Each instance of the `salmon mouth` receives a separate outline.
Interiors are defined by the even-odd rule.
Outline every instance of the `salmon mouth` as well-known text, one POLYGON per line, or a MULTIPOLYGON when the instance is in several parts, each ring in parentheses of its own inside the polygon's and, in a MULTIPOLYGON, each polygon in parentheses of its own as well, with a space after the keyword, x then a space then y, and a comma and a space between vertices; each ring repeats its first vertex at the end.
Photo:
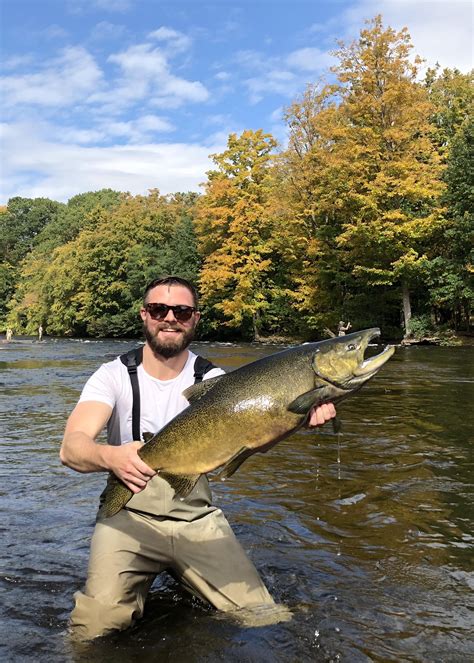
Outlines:
POLYGON ((366 377, 368 378, 375 374, 390 358, 394 353, 396 347, 388 345, 378 354, 366 359, 355 369, 353 373, 355 377, 366 377))

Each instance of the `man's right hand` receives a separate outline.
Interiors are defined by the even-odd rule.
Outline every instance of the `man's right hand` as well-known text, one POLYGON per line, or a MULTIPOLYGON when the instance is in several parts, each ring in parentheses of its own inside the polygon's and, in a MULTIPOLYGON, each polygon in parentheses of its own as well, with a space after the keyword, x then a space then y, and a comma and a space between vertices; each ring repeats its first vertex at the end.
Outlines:
POLYGON ((138 454, 139 449, 143 446, 143 443, 137 441, 117 446, 107 446, 106 454, 108 468, 134 493, 140 492, 146 487, 147 482, 157 473, 142 460, 138 454))
POLYGON ((138 493, 146 487, 147 483, 156 473, 137 454, 143 443, 137 441, 119 446, 97 443, 96 439, 110 418, 113 409, 105 403, 93 401, 85 401, 76 405, 68 420, 60 452, 61 462, 66 466, 80 472, 112 471, 134 493, 138 493))

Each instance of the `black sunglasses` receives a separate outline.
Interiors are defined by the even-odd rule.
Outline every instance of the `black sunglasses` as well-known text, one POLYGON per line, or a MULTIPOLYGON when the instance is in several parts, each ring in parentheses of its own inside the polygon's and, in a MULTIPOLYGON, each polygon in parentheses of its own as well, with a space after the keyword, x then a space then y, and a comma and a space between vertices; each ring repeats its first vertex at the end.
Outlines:
POLYGON ((179 305, 171 306, 161 303, 148 303, 144 305, 145 310, 149 313, 150 317, 155 320, 161 320, 165 319, 171 309, 177 321, 182 322, 188 321, 196 310, 196 308, 185 305, 179 305))

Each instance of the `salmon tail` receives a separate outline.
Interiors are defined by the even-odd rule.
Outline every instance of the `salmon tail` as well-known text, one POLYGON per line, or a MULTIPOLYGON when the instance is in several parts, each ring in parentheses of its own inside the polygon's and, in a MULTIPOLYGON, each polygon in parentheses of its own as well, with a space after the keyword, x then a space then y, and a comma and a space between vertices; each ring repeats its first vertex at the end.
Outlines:
POLYGON ((101 505, 98 514, 98 518, 109 518, 117 513, 126 505, 133 495, 133 492, 126 487, 127 486, 115 477, 111 479, 110 478, 106 489, 101 497, 101 505))

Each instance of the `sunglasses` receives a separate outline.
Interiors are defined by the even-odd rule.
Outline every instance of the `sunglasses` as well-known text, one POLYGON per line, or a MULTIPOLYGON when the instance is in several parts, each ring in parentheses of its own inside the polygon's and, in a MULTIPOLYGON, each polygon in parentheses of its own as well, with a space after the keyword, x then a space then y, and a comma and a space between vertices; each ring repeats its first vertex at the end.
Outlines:
POLYGON ((171 306, 160 303, 148 303, 143 306, 152 319, 160 321, 165 319, 171 309, 176 320, 180 322, 184 322, 188 321, 196 310, 196 308, 185 305, 179 305, 171 306))

